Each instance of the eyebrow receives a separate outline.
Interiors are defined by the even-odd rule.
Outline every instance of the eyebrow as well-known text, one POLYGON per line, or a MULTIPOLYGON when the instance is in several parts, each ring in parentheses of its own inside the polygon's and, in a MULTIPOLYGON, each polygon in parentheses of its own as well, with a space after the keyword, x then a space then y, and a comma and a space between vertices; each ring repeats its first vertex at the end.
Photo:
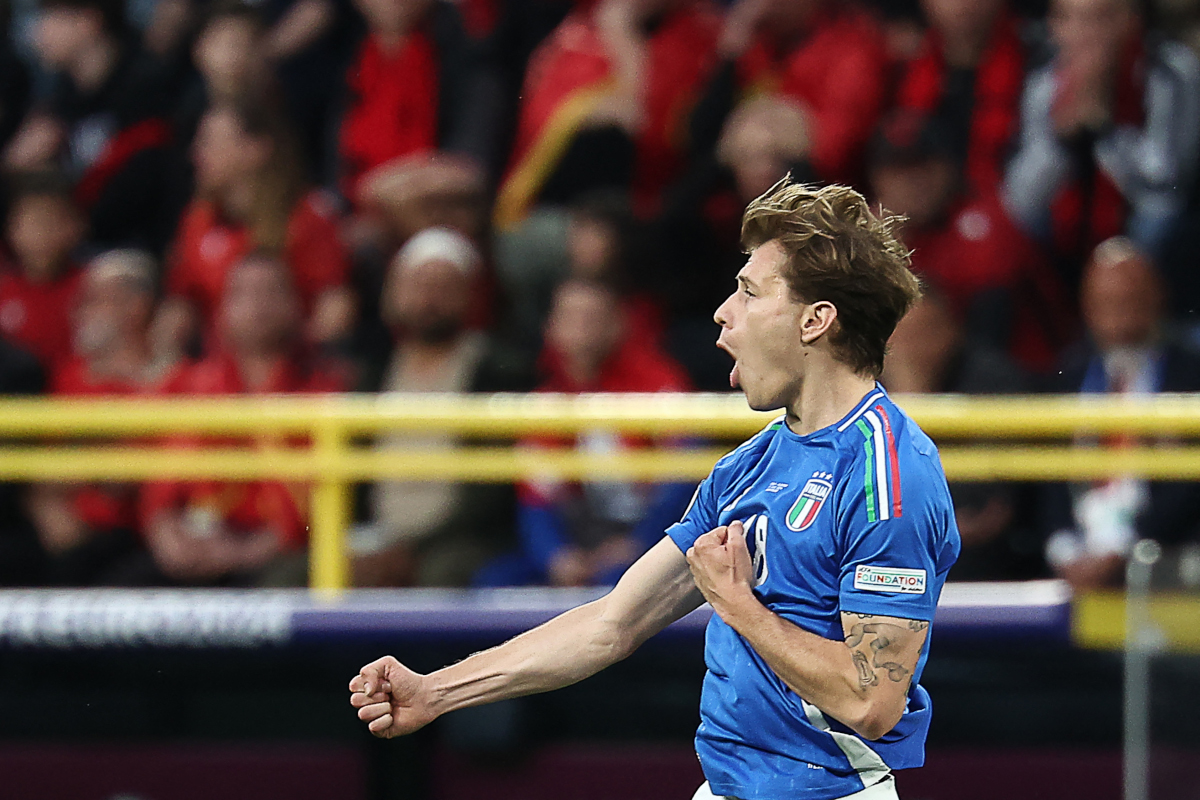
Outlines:
POLYGON ((751 288, 757 288, 757 285, 753 281, 743 274, 739 273, 736 277, 736 280, 739 284, 743 284, 751 288))

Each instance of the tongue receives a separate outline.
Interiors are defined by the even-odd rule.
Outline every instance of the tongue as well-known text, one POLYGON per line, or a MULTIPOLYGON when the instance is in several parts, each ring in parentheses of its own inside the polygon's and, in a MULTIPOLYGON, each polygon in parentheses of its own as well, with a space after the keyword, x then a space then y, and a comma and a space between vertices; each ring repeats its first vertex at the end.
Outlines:
POLYGON ((739 376, 739 368, 736 362, 731 370, 729 377, 731 388, 737 389, 740 385, 739 376))

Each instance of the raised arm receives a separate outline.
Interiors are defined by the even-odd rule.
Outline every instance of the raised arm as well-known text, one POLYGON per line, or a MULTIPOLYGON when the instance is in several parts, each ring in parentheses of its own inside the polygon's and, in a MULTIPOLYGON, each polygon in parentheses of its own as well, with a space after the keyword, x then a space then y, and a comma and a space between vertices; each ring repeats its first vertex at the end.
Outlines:
POLYGON ((682 553, 665 537, 631 567, 607 596, 571 610, 499 646, 473 655, 458 663, 424 676, 414 672, 389 655, 367 665, 350 682, 351 702, 374 735, 389 738, 414 732, 448 711, 551 690, 573 684, 630 655, 642 642, 703 603, 682 553))
POLYGON ((845 641, 832 640, 800 628, 764 606, 751 591, 752 566, 740 521, 701 536, 687 556, 697 583, 717 614, 747 640, 777 676, 802 699, 851 728, 863 738, 876 740, 896 726, 904 712, 907 692, 927 634, 927 621, 848 613, 841 613, 845 641))

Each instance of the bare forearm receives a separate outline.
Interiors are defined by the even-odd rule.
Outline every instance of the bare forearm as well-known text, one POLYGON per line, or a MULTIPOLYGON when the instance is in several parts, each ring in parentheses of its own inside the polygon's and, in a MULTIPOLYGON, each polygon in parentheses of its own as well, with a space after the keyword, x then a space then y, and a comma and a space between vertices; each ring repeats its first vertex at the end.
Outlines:
POLYGON ((671 541, 664 538, 628 570, 611 593, 603 598, 567 612, 542 625, 499 646, 429 675, 430 702, 438 714, 459 708, 557 689, 577 682, 626 657, 651 636, 701 604, 702 599, 693 582, 683 556, 671 541))
POLYGON ((851 652, 843 642, 831 640, 805 630, 786 620, 753 599, 726 619, 763 659, 788 687, 806 701, 852 728, 856 726, 868 710, 869 700, 859 681, 851 652))
POLYGON ((476 654, 458 663, 429 675, 431 702, 438 714, 465 707, 554 690, 577 682, 624 658, 632 648, 618 628, 605 622, 603 610, 605 598, 572 610, 497 647, 476 654))

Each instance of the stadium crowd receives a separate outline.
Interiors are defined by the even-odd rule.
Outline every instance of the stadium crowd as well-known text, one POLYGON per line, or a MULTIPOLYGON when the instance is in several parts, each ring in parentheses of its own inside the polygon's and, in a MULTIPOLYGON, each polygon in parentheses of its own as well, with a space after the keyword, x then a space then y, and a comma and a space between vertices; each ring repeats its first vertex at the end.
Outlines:
MULTIPOLYGON (((728 391, 728 374, 711 313, 735 285, 741 208, 787 173, 807 181, 849 183, 897 215, 927 295, 896 331, 882 382, 893 392, 1200 392, 1200 182, 1200 1, 1181 0, 694 0, 8 0, 0 17, 0 146, 4 183, 0 297, 0 391, 65 397, 301 392, 728 391)), ((269 482, 6 485, 0 495, 0 582, 11 585, 301 585, 308 518, 304 486, 269 482)), ((580 585, 611 582, 683 511, 693 487, 603 483, 484 486, 432 483, 367 486, 352 539, 358 585, 580 585)), ((1200 487, 1124 479, 1092 484, 953 486, 964 551, 951 579, 1006 579, 1058 574, 1083 587, 1119 581, 1123 556, 1140 531, 1171 544, 1200 540, 1200 487)), ((453 447, 441 433, 384 437, 377 447, 453 447)), ((568 444, 598 452, 638 447, 641 442, 595 433, 568 444)))

